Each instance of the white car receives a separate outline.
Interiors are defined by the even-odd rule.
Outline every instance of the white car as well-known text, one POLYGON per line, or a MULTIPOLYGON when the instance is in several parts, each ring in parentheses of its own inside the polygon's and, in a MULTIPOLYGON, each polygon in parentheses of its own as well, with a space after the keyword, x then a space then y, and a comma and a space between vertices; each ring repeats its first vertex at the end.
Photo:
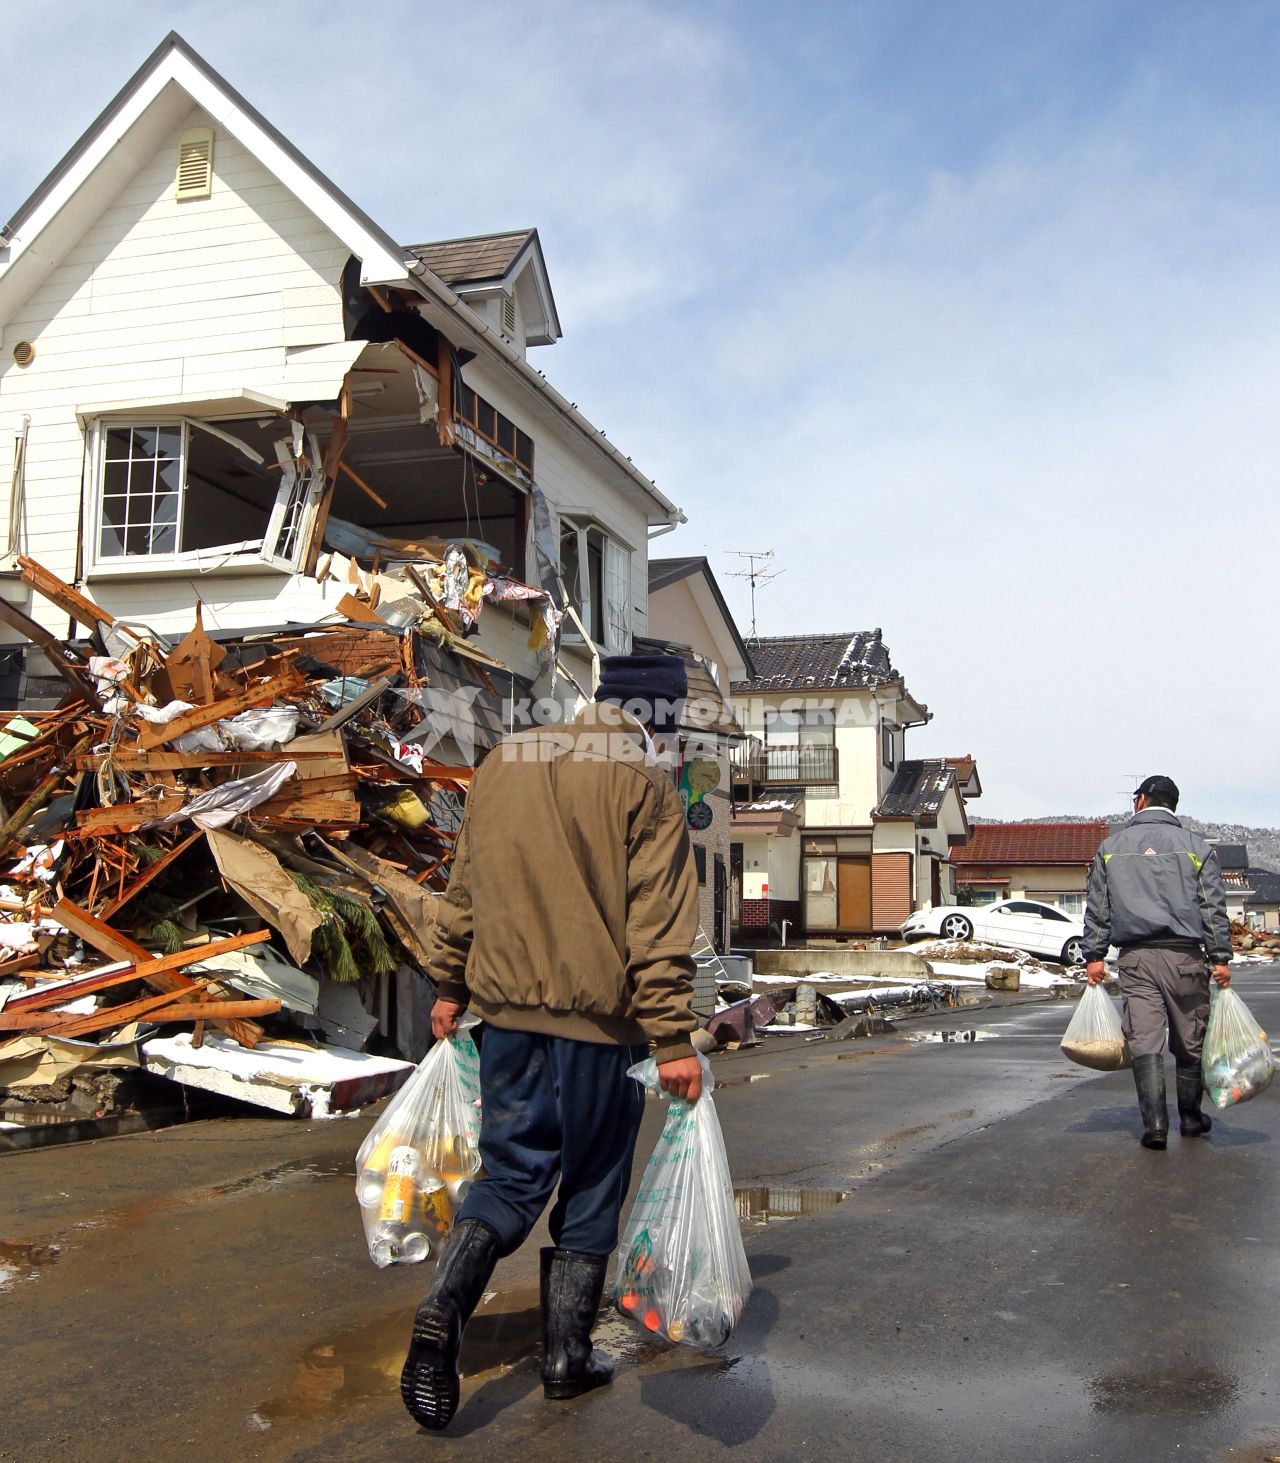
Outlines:
POLYGON ((1028 900, 1004 900, 992 904, 973 906, 944 905, 917 911, 900 928, 901 937, 908 942, 928 937, 961 940, 971 939, 1026 951, 1070 966, 1083 961, 1083 924, 1050 905, 1028 900))

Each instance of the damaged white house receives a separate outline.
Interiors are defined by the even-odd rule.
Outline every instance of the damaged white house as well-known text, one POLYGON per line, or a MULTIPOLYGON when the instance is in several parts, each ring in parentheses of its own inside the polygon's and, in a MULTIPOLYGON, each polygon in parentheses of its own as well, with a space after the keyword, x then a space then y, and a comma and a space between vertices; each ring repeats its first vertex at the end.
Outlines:
POLYGON ((554 343, 562 334, 537 231, 404 246, 385 233, 177 35, 169 35, 0 232, 0 522, 0 596, 61 635, 67 620, 17 579, 16 556, 31 556, 116 615, 164 634, 187 631, 198 598, 208 630, 315 623, 344 612, 353 585, 369 594, 369 574, 461 544, 468 565, 526 582, 546 595, 478 621, 478 649, 530 681, 554 662, 587 689, 594 654, 626 650, 647 624, 647 537, 684 521, 678 509, 528 362, 528 351, 554 343))

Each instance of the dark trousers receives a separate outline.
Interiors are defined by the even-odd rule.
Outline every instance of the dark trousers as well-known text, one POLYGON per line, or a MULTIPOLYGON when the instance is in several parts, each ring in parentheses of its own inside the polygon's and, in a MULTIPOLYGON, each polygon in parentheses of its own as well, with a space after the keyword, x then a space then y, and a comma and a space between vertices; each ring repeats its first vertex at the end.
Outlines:
POLYGON ((504 1257, 523 1244, 559 1183, 559 1193, 548 1223, 555 1246, 584 1254, 607 1255, 617 1246, 620 1210, 627 1191, 643 1106, 643 1088, 625 1075, 628 1068, 648 1055, 644 1047, 624 1047, 508 1030, 488 1024, 479 1053, 483 1109, 480 1143, 484 1172, 465 1197, 458 1218, 483 1220, 497 1232, 504 1257))
POLYGON ((1122 1027, 1133 1056, 1162 1055, 1166 1040, 1179 1068, 1196 1068, 1200 1062, 1209 1009, 1209 969, 1203 954, 1163 949, 1139 948, 1122 951, 1118 964, 1118 975, 1123 1004, 1122 1027))

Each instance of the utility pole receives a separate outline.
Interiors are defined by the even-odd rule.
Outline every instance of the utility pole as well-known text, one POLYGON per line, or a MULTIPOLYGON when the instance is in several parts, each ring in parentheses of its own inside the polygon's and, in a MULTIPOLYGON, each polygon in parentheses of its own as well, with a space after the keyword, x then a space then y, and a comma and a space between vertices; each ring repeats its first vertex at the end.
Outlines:
POLYGON ((747 639, 748 643, 758 640, 756 602, 756 589, 775 580, 785 569, 772 569, 767 566, 775 558, 774 550, 762 551, 725 551, 735 556, 748 560, 748 567, 739 571, 729 571, 727 577, 736 577, 748 580, 750 587, 751 623, 747 639), (757 567, 758 560, 761 567, 757 567))

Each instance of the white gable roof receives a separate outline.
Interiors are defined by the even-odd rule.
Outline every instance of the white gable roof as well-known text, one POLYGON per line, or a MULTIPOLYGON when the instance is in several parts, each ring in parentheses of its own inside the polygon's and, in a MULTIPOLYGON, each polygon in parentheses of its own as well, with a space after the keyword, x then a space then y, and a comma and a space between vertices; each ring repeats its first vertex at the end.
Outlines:
POLYGON ((175 33, 170 33, 0 232, 0 323, 11 313, 15 303, 37 286, 138 167, 179 125, 195 104, 233 135, 339 239, 362 261, 362 284, 408 283, 409 271, 404 251, 175 33))

